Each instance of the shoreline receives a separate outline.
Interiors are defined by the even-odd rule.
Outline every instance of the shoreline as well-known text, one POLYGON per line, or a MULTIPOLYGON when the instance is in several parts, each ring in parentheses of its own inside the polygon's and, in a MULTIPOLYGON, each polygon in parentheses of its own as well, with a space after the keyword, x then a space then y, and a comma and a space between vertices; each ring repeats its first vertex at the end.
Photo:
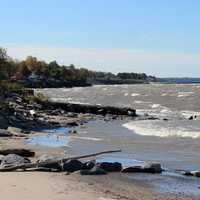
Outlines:
MULTIPOLYGON (((98 200, 102 198, 105 200, 116 199, 138 200, 142 199, 147 200, 153 200, 156 198, 163 200, 173 200, 177 199, 190 200, 197 200, 198 197, 191 195, 186 195, 183 191, 182 195, 180 192, 176 194, 165 192, 163 193, 158 191, 148 180, 152 179, 153 181, 157 182, 156 178, 157 180, 162 178, 165 182, 166 178, 161 176, 156 177, 156 175, 142 174, 134 174, 130 180, 129 174, 115 173, 110 173, 104 176, 82 176, 76 172, 66 176, 65 173, 39 172, 9 172, 5 173, 0 173, 0 178, 7 179, 7 181, 2 188, 11 188, 8 190, 12 191, 13 189, 11 185, 16 185, 17 189, 19 191, 19 197, 23 200, 23 195, 31 195, 26 193, 26 191, 32 192, 34 199, 38 195, 34 192, 38 190, 36 182, 44 181, 46 185, 44 187, 44 191, 49 189, 56 182, 59 186, 53 186, 55 190, 61 190, 61 194, 53 193, 51 198, 48 196, 47 192, 44 192, 43 199, 71 199, 78 198, 78 194, 80 199, 92 199, 96 199, 98 200), (27 190, 24 191, 22 184, 15 183, 15 177, 19 177, 21 181, 22 180, 28 182, 27 186, 27 190), (71 187, 70 192, 68 187, 71 187)), ((44 154, 56 156, 63 156, 63 148, 49 148, 44 146, 36 145, 30 145, 25 143, 26 138, 22 138, 17 140, 13 139, 6 140, 4 144, 4 148, 9 148, 13 146, 20 148, 28 148, 36 152, 36 157, 44 154)))
MULTIPOLYGON (((152 200, 156 198, 164 200, 171 199, 169 200, 182 199, 186 200, 197 199, 194 195, 187 195, 184 193, 172 194, 167 192, 161 193, 154 188, 154 186, 145 181, 152 177, 146 174, 142 174, 142 178, 136 174, 133 174, 133 180, 125 174, 119 173, 113 173, 103 176, 82 176, 76 173, 67 176, 63 173, 37 172, 27 172, 23 173, 17 172, 7 173, 0 173, 0 177, 7 179, 6 184, 2 188, 8 188, 12 194, 12 187, 17 187, 21 199, 23 200, 23 195, 28 195, 21 184, 15 183, 11 186, 14 178, 18 177, 29 183, 27 186, 27 190, 31 191, 33 196, 36 195, 36 191, 38 190, 36 182, 43 180, 47 186, 44 186, 44 199, 63 199, 69 198, 73 199, 81 195, 82 199, 97 199, 101 200, 120 199, 135 199, 137 200, 142 199, 146 200, 148 199, 152 200), (47 198, 47 192, 51 194, 49 188, 55 180, 60 185, 65 184, 62 187, 62 194, 52 194, 52 197, 47 198), (69 191, 66 187, 71 187, 72 183, 76 186, 69 191), (34 179, 33 183, 29 180, 34 179)), ((34 120, 35 118, 47 120, 47 124, 51 124, 50 128, 62 126, 69 126, 78 130, 78 135, 71 135, 77 140, 81 140, 74 146, 75 151, 70 150, 66 153, 68 157, 71 153, 80 154, 80 152, 88 152, 79 144, 83 143, 86 144, 92 144, 95 151, 103 149, 104 146, 95 145, 101 142, 97 140, 91 143, 91 135, 86 134, 82 134, 87 127, 89 127, 88 122, 92 124, 100 119, 105 123, 100 126, 93 127, 92 138, 98 138, 97 130, 102 131, 106 128, 106 124, 113 123, 119 123, 116 121, 122 117, 116 118, 111 115, 99 117, 95 115, 81 114, 75 115, 71 112, 69 116, 68 113, 62 112, 62 109, 54 110, 56 109, 49 109, 47 113, 42 113, 40 109, 35 111, 37 116, 29 116, 34 120), (82 125, 83 131, 81 134, 80 130, 82 125), (83 138, 88 138, 88 140, 83 140, 83 138), (81 136, 78 136, 80 131, 81 136)), ((27 138, 32 136, 30 131, 26 138, 20 137, 4 140, 3 148, 12 148, 13 146, 16 148, 30 148, 36 152, 36 158, 44 154, 55 156, 67 156, 63 148, 54 148, 37 145, 30 145, 24 142, 27 138)), ((115 138, 114 133, 115 129, 112 130, 106 129, 106 132, 110 133, 112 132, 110 140, 104 140, 106 146, 112 144, 111 147, 114 147, 118 145, 118 141, 113 138, 115 138)), ((166 179, 161 176, 154 176, 155 178, 155 182, 159 179, 166 179)), ((36 136, 44 133, 35 133, 32 135, 36 136)), ((56 185, 54 189, 59 190, 59 189, 56 185)), ((125 142, 125 144, 130 140, 128 138, 125 142)), ((106 134, 101 136, 107 138, 106 134)), ((136 139, 135 144, 140 145, 138 144, 136 139)), ((25 112, 30 112, 30 109, 25 112)), ((140 154, 137 155, 139 158, 140 154)))

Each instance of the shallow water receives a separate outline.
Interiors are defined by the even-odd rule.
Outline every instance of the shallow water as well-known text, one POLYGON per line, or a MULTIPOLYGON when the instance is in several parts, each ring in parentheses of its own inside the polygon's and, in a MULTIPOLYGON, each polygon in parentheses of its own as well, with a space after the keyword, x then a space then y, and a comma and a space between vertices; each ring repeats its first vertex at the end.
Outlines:
POLYGON ((180 195, 193 196, 199 197, 200 195, 200 182, 199 178, 191 177, 186 177, 182 175, 175 173, 164 172, 160 175, 161 174, 137 174, 137 173, 131 176, 129 174, 128 178, 135 180, 144 182, 152 187, 157 191, 161 193, 176 194, 180 195))
MULTIPOLYGON (((131 85, 109 86, 98 86, 86 88, 63 89, 57 90, 52 89, 40 90, 49 96, 52 100, 66 102, 76 102, 116 106, 130 106, 137 109, 137 113, 142 115, 146 113, 159 117, 161 120, 157 120, 133 121, 135 120, 123 121, 118 120, 109 122, 100 120, 89 122, 85 128, 77 127, 78 136, 67 135, 68 143, 70 147, 69 152, 75 155, 85 154, 104 150, 117 149, 122 149, 121 153, 97 157, 100 161, 118 161, 122 162, 124 166, 137 165, 147 161, 160 162, 164 168, 174 171, 175 169, 192 170, 200 170, 200 86, 199 84, 185 85, 169 85, 155 84, 153 85, 131 85), (191 115, 196 116, 194 120, 187 120, 191 115), (161 119, 168 118, 167 122, 161 119)), ((133 177, 139 180, 144 181, 154 186, 160 192, 192 194, 200 196, 200 179, 193 177, 186 177, 172 172, 161 175, 153 175, 143 176, 139 174, 133 177)))
POLYGON ((60 128, 51 129, 41 130, 45 133, 43 135, 39 135, 31 137, 32 138, 27 139, 26 143, 32 145, 38 145, 50 147, 69 147, 69 143, 68 136, 69 128, 62 127, 60 128))

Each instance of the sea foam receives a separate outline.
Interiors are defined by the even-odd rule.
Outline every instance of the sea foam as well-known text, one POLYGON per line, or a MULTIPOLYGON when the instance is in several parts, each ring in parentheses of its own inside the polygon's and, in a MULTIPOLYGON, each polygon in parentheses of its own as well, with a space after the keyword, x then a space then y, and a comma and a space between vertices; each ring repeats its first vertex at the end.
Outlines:
POLYGON ((200 136, 200 130, 193 130, 186 127, 176 126, 178 127, 176 127, 168 122, 162 122, 166 124, 165 125, 164 127, 162 123, 160 125, 159 122, 160 122, 159 120, 155 120, 151 121, 150 119, 149 121, 143 120, 145 121, 140 121, 130 122, 123 125, 125 127, 137 134, 140 135, 148 136, 167 137, 182 137, 199 138, 200 136))

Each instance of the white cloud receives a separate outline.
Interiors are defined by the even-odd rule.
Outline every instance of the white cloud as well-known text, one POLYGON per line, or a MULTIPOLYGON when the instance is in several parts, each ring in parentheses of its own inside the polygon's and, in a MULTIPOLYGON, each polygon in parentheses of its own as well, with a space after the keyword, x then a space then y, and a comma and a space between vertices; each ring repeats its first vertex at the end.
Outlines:
POLYGON ((3 46, 7 48, 9 55, 15 58, 19 59, 23 59, 29 55, 37 56, 40 59, 48 61, 57 60, 61 64, 65 64, 67 65, 72 63, 79 67, 86 67, 90 69, 105 71, 110 71, 114 72, 125 71, 143 72, 159 76, 200 76, 200 54, 196 53, 188 53, 166 52, 153 52, 145 50, 118 49, 102 49, 76 48, 56 47, 29 45, 19 45, 9 44, 3 46))

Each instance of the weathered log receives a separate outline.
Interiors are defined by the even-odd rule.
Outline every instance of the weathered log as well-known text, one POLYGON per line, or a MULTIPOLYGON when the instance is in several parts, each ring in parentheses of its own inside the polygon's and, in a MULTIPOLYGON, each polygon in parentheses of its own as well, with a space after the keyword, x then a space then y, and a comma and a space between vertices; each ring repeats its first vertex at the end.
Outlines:
POLYGON ((96 105, 80 104, 70 103, 54 102, 50 102, 46 103, 47 102, 43 103, 43 108, 48 109, 60 109, 64 110, 68 112, 80 113, 84 113, 99 114, 104 115, 108 114, 115 115, 120 115, 133 116, 133 117, 137 116, 136 114, 136 110, 132 108, 126 107, 121 107, 123 108, 118 107, 106 106, 96 105))
POLYGON ((4 150, 0 150, 0 155, 1 155, 16 154, 20 156, 27 157, 33 157, 35 156, 35 152, 32 151, 28 149, 2 149, 4 150))
POLYGON ((61 163, 63 163, 69 160, 77 159, 81 159, 90 157, 94 157, 99 155, 113 153, 121 152, 121 150, 113 150, 109 151, 105 151, 92 154, 83 155, 81 156, 77 156, 65 158, 58 160, 53 160, 46 162, 42 162, 30 163, 24 164, 13 166, 6 166, 2 168, 0 168, 0 172, 4 172, 13 171, 20 169, 26 170, 27 169, 35 168, 39 168, 44 166, 48 164, 61 163))

